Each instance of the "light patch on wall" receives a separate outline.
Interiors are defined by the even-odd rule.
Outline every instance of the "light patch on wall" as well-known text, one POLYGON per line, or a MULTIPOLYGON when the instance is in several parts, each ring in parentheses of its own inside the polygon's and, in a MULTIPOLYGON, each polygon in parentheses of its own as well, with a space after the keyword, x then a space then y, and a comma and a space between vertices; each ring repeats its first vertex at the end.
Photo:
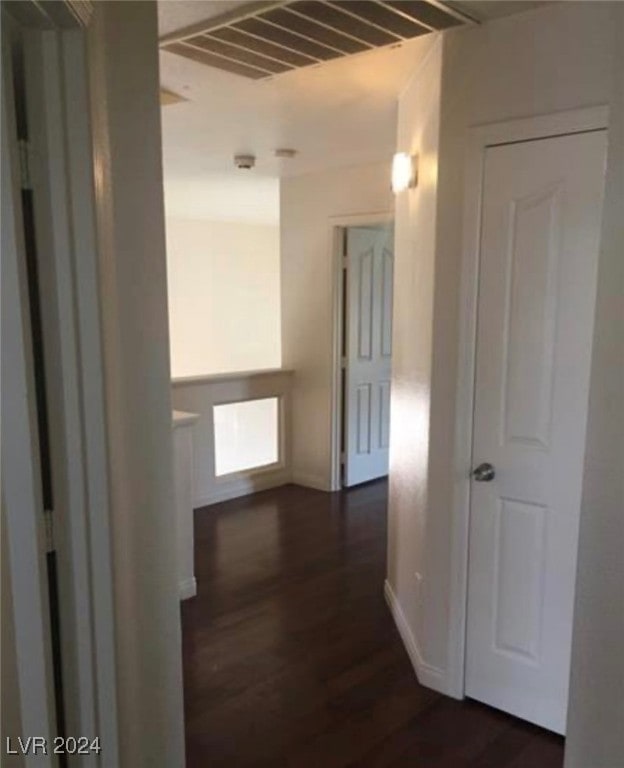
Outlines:
POLYGON ((279 445, 278 434, 279 402, 277 397, 217 405, 213 407, 215 451, 215 473, 217 477, 237 472, 269 466, 279 462, 279 445))
POLYGON ((437 189, 438 173, 438 154, 435 152, 425 152, 419 159, 419 177, 418 182, 420 186, 434 190, 437 189))
POLYGON ((390 451, 390 462, 391 472, 407 467, 414 478, 422 481, 426 480, 426 462, 429 450, 429 423, 430 393, 424 389, 412 393, 407 386, 395 386, 393 392, 390 432, 392 436, 390 451))
POLYGON ((167 218, 167 245, 168 291, 172 376, 179 377, 278 367, 281 363, 280 310, 280 260, 278 227, 238 222, 214 222, 198 220, 167 218))

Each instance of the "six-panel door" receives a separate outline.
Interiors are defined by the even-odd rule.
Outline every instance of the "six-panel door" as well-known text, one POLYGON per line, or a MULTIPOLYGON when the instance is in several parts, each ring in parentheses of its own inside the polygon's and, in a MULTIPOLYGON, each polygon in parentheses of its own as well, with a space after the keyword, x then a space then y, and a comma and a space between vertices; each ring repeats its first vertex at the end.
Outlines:
POLYGON ((393 241, 390 227, 353 228, 346 229, 347 283, 345 401, 345 461, 344 484, 349 486, 368 481, 388 474, 389 445, 392 318, 393 241))
POLYGON ((597 263, 607 133, 598 131, 488 148, 485 157, 482 215, 473 447, 473 466, 489 461, 495 467, 495 478, 487 483, 472 479, 466 668, 466 694, 563 734, 566 720, 575 579, 597 263))

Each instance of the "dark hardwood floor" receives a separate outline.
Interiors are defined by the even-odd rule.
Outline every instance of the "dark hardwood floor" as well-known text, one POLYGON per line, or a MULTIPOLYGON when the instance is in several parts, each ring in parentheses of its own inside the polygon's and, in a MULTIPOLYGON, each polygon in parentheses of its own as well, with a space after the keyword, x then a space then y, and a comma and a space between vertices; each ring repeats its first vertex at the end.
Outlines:
POLYGON ((187 752, 189 768, 268 766, 315 768, 404 766, 414 768, 560 768, 563 761, 563 739, 476 702, 452 700, 419 685, 383 598, 386 543, 386 483, 382 481, 339 494, 327 494, 290 485, 195 512, 197 597, 182 604, 187 752))

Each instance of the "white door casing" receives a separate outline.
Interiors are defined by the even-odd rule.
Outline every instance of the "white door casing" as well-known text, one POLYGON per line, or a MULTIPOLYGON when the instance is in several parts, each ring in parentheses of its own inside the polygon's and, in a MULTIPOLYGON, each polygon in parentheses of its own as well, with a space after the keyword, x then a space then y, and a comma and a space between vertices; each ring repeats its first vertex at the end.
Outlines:
POLYGON ((389 455, 389 423, 391 367, 393 254, 393 233, 389 227, 350 227, 345 230, 347 267, 346 316, 345 426, 345 450, 344 485, 351 486, 387 475, 389 455))
MULTIPOLYGON (((86 2, 79 21, 62 2, 53 11, 32 8, 28 15, 15 7, 3 14, 3 34, 9 25, 19 34, 24 74, 18 81, 28 131, 19 135, 28 141, 2 155, 12 161, 3 164, 3 213, 13 226, 3 227, 3 355, 11 364, 3 366, 3 398, 11 407, 3 409, 3 450, 19 433, 4 423, 9 411, 30 434, 32 457, 27 458, 22 448, 3 451, 3 516, 6 512, 18 654, 22 716, 22 735, 54 736, 57 728, 55 710, 45 549, 53 545, 59 582, 69 588, 59 589, 65 724, 67 733, 100 740, 101 754, 91 751, 84 764, 118 765, 116 673, 109 528, 108 488, 93 176, 93 140, 90 121, 86 39, 82 29, 89 15, 86 2), (26 261, 20 200, 26 193, 34 199, 35 222, 46 362, 46 395, 54 413, 50 421, 56 512, 53 537, 50 525, 44 526, 32 353, 33 343, 24 265, 26 261), (22 586, 21 573, 42 580, 41 597, 36 601, 22 586), (22 195, 13 178, 13 190, 4 194, 5 178, 22 166, 22 195), (26 497, 37 502, 36 537, 23 504, 26 497), (19 304, 20 334, 11 333, 5 320, 19 304), (4 471, 7 456, 18 463, 23 472, 4 471), (32 548, 37 546, 44 565, 32 563, 32 548), (26 727, 44 713, 48 725, 26 727), (17 376, 24 381, 15 389, 5 385, 17 376), (44 655, 35 646, 41 643, 40 626, 44 626, 44 655), (31 425, 27 423, 16 403, 28 409, 31 425), (41 694, 42 669, 45 673, 47 695, 41 694), (9 338, 22 347, 20 352, 4 342, 9 338), (57 347, 51 344, 53 334, 62 341, 57 347), (60 476, 68 481, 62 494, 60 476), (9 492, 10 487, 19 490, 19 498, 9 492), (12 300, 4 302, 5 287, 12 300)), ((15 115, 12 106, 10 67, 6 65, 3 86, 3 120, 10 124, 11 143, 15 144, 15 115)), ((56 757, 30 753, 25 762, 56 765, 56 757)), ((3 58, 10 51, 3 36, 3 58)))
POLYGON ((465 693, 470 696, 560 733, 565 731, 572 629, 572 621, 598 249, 606 147, 606 131, 595 131, 487 148, 485 155, 481 238, 473 444, 473 466, 490 461, 497 472, 492 482, 472 481, 470 521, 465 693))

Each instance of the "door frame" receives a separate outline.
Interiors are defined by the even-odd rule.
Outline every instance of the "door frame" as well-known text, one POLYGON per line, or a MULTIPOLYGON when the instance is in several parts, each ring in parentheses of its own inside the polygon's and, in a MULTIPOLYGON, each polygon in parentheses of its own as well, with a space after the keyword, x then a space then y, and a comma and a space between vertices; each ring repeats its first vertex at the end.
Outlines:
MULTIPOLYGON (((26 78, 27 98, 40 111, 41 123, 29 139, 29 159, 36 178, 45 183, 36 187, 47 210, 50 278, 42 284, 42 301, 53 303, 58 310, 54 325, 60 347, 54 351, 54 379, 60 384, 56 393, 62 408, 54 441, 63 492, 56 497, 54 540, 58 566, 62 664, 67 735, 99 737, 102 751, 83 758, 85 765, 119 765, 112 557, 110 535, 107 446, 97 233, 95 219, 95 181, 90 110, 87 32, 92 10, 92 3, 44 5, 27 2, 2 9, 22 37, 30 60, 43 69, 44 78, 26 78)), ((26 601, 19 587, 31 566, 26 547, 30 524, 43 529, 43 507, 39 499, 34 520, 18 513, 17 500, 6 493, 5 501, 16 635, 29 637, 38 616, 18 609, 26 601)), ((34 662, 18 649, 17 672, 20 694, 28 693, 21 701, 23 735, 44 734, 43 729, 25 726, 37 714, 30 688, 34 662)), ((17 183, 18 156, 13 148, 7 164, 13 177, 11 192, 2 202, 11 218, 21 227, 20 189, 17 183)), ((21 259, 19 240, 11 244, 11 258, 21 259)), ((28 492, 39 497, 36 477, 30 477, 28 492)), ((47 604, 37 605, 39 619, 47 623, 47 604)), ((22 340, 25 356, 29 356, 30 339, 22 340)), ((9 446, 17 436, 7 432, 9 446)), ((50 756, 49 765, 56 765, 56 757, 50 756)), ((33 408, 31 395, 25 405, 33 408)))
POLYGON ((465 694, 465 661, 468 581, 468 556, 470 516, 473 427, 477 342, 477 325, 480 249, 485 153, 488 147, 608 129, 609 109, 603 105, 472 127, 468 135, 465 168, 459 319, 458 369, 455 406, 456 410, 453 464, 453 502, 451 521, 451 565, 447 687, 449 695, 462 699, 465 694))
MULTIPOLYGON (((19 27, 3 17, 1 110, 2 114, 2 259, 1 263, 2 353, 2 555, 6 560, 10 597, 2 611, 10 611, 13 628, 15 670, 17 690, 13 692, 14 716, 23 734, 3 734, 3 737, 22 735, 40 735, 49 741, 56 735, 55 726, 56 712, 53 687, 51 634, 41 474, 37 428, 30 314, 27 310, 27 279, 25 267, 25 245, 20 186, 18 178, 19 163, 12 65, 10 51, 14 31, 19 34, 19 27)), ((53 755, 24 758, 24 765, 56 766, 57 762, 53 755)))
POLYGON ((341 418, 343 403, 341 383, 342 361, 343 307, 343 268, 342 235, 347 228, 357 226, 371 226, 393 223, 395 216, 394 211, 381 211, 376 212, 329 217, 329 239, 331 251, 332 307, 332 337, 331 402, 330 445, 330 491, 338 491, 342 489, 341 476, 341 435, 342 431, 341 418))

